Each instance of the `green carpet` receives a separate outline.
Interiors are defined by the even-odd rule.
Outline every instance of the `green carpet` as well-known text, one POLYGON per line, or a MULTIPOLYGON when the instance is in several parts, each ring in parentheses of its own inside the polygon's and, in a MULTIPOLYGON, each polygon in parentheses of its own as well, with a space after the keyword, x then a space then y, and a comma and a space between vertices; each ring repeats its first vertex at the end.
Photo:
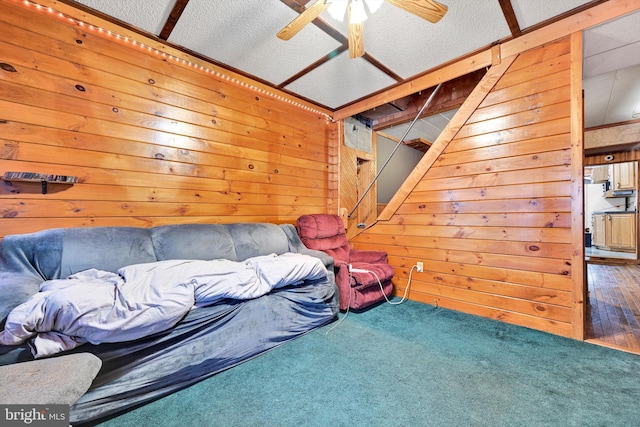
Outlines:
POLYGON ((105 422, 102 426, 243 426, 625 426, 640 426, 640 356, 634 355, 428 305, 408 301, 400 305, 383 304, 363 313, 350 313, 339 326, 326 335, 332 324, 186 389, 105 422))

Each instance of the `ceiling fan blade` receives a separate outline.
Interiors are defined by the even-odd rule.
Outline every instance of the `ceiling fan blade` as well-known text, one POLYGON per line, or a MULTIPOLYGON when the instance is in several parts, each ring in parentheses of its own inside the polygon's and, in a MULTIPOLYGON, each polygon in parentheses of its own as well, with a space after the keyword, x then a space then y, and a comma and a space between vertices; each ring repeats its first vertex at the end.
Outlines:
POLYGON ((323 0, 318 0, 305 10, 280 31, 277 33, 277 37, 283 40, 289 40, 295 35, 306 25, 316 18, 331 5, 323 0))
POLYGON ((418 16, 430 22, 435 23, 439 21, 444 16, 448 10, 448 7, 433 0, 384 0, 391 4, 418 16))

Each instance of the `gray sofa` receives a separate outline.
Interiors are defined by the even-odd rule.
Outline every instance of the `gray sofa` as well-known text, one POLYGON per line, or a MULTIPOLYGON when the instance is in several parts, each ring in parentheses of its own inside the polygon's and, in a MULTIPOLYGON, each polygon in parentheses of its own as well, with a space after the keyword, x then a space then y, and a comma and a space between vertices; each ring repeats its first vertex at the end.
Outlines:
MULTIPOLYGON (((234 224, 182 224, 147 228, 125 227, 107 227, 52 229, 30 234, 6 236, 0 244, 0 317, 3 328, 7 313, 36 293, 44 280, 59 279, 92 268, 114 272, 127 265, 174 259, 223 260, 242 261, 255 256, 292 252, 308 254, 321 259, 330 273, 325 279, 292 287, 277 289, 261 297, 246 301, 224 300, 214 305, 192 309, 175 327, 135 341, 94 345, 86 344, 53 358, 62 358, 71 354, 90 353, 98 357, 102 366, 88 391, 71 407, 70 417, 73 424, 92 422, 166 395, 229 368, 334 320, 338 314, 337 293, 333 271, 333 259, 322 252, 310 250, 302 244, 294 227, 288 224, 279 225, 264 223, 238 223, 234 224)), ((12 368, 28 366, 33 359, 28 344, 17 346, 0 346, 0 364, 6 369, 19 362, 28 362, 12 368)), ((89 358, 90 368, 83 370, 72 364, 59 363, 60 377, 86 385, 88 375, 95 374, 95 361, 89 358)))

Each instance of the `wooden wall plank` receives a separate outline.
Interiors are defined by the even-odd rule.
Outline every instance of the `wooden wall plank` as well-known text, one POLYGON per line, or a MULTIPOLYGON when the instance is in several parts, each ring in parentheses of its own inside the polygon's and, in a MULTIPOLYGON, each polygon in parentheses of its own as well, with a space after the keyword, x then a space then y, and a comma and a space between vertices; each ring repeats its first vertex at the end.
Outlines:
POLYGON ((479 306, 492 307, 499 310, 508 310, 530 316, 543 317, 548 320, 567 323, 570 318, 570 308, 515 298, 506 298, 497 296, 491 293, 478 292, 467 287, 462 287, 446 286, 439 283, 415 282, 416 288, 413 292, 428 293, 426 294, 436 295, 440 298, 463 301, 468 303, 472 303, 479 306))
POLYGON ((551 182, 547 183, 539 183, 528 185, 497 186, 488 188, 476 188, 470 189, 430 191, 422 192, 415 191, 407 200, 409 203, 414 198, 422 202, 454 201, 489 200, 520 199, 523 193, 527 192, 530 197, 540 198, 551 197, 567 197, 571 195, 571 186, 564 182, 551 182))
POLYGON ((455 288, 466 289, 477 292, 488 294, 498 295, 510 298, 515 298, 535 303, 542 303, 548 305, 554 305, 567 308, 571 306, 571 296, 570 292, 564 291, 545 289, 496 281, 474 278, 468 280, 459 276, 448 274, 436 273, 429 276, 422 280, 414 282, 417 286, 412 290, 426 292, 428 288, 420 285, 425 284, 440 284, 440 286, 446 286, 455 288))
POLYGON ((411 298, 417 301, 453 310, 461 311, 467 313, 518 325, 528 325, 528 327, 542 331, 557 334, 563 336, 568 336, 571 332, 569 323, 556 321, 543 317, 528 315, 506 309, 498 309, 490 306, 486 306, 468 302, 464 300, 459 300, 443 297, 436 293, 431 294, 419 292, 410 292, 411 298))
MULTIPOLYGON (((481 147, 464 151, 449 151, 438 158, 434 166, 445 166, 462 163, 469 163, 475 161, 487 161, 493 159, 543 153, 560 148, 570 148, 570 137, 566 134, 556 136, 532 139, 518 143, 504 144, 497 144, 493 146, 481 147)), ((465 144, 470 143, 466 139, 465 144)))
POLYGON ((458 238, 460 239, 469 238, 478 239, 514 241, 541 242, 565 243, 570 233, 566 228, 516 228, 518 227, 492 229, 491 227, 478 227, 470 226, 460 227, 448 226, 444 227, 438 226, 428 226, 414 227, 389 225, 385 225, 384 230, 385 233, 391 233, 396 236, 401 237, 408 235, 413 236, 458 238))
POLYGON ((504 116, 520 112, 524 112, 529 110, 536 109, 566 101, 570 87, 564 86, 557 88, 553 88, 547 91, 543 91, 526 97, 513 99, 509 101, 491 105, 486 104, 474 112, 466 123, 472 123, 486 120, 487 118, 504 116), (533 104, 530 102, 533 97, 537 101, 533 104))
POLYGON ((258 215, 265 216, 275 216, 279 214, 290 216, 299 216, 303 210, 294 204, 285 208, 275 204, 220 203, 216 204, 211 203, 155 202, 151 203, 143 202, 103 201, 105 200, 89 201, 61 200, 24 200, 4 203, 0 213, 4 218, 8 217, 13 218, 21 217, 34 218, 56 218, 60 216, 69 217, 99 217, 107 218, 111 217, 152 216, 170 217, 197 216, 201 217, 212 216, 230 216, 236 214, 242 216, 258 215))
MULTIPOLYGON (((21 72, 6 75, 7 81, 12 81, 24 88, 45 89, 50 92, 61 93, 80 101, 86 99, 86 91, 91 93, 91 105, 105 104, 106 110, 126 106, 127 110, 140 112, 187 122, 191 121, 210 126, 214 117, 222 123, 230 121, 281 132, 286 135, 302 135, 301 131, 287 124, 291 115, 285 116, 264 108, 254 108, 252 113, 234 110, 224 105, 211 106, 210 100, 215 97, 228 104, 228 96, 222 98, 219 92, 210 88, 195 87, 191 96, 171 90, 171 86, 164 88, 155 81, 152 91, 149 83, 132 80, 130 75, 116 76, 108 71, 86 67, 80 69, 71 67, 67 59, 56 58, 44 53, 26 49, 21 45, 16 45, 0 42, 0 56, 13 58, 12 65, 21 72), (78 83, 86 90, 80 92, 76 87, 78 83)), ((314 121, 312 126, 305 130, 308 134, 322 131, 314 121)), ((109 60, 103 58, 99 65, 103 68, 105 63, 113 67, 124 68, 118 63, 109 64, 109 60)), ((126 70, 135 70, 134 66, 125 66, 126 70)), ((190 87, 186 82, 182 82, 185 88, 190 87)), ((20 102, 27 101, 21 97, 20 102)))
MULTIPOLYGON (((472 280, 477 278, 498 281, 507 284, 516 284, 548 289, 552 289, 571 292, 572 280, 570 276, 528 271, 526 270, 516 270, 480 265, 445 262, 437 260, 430 260, 428 266, 423 274, 443 273, 456 275, 468 280, 472 280)), ((415 261, 425 258, 404 257, 394 254, 390 254, 391 259, 395 260, 398 269, 409 268, 415 261)), ((402 274, 394 279, 400 287, 402 274)), ((414 273, 414 278, 419 281, 423 275, 414 273)), ((419 251, 414 252, 419 255, 419 251)))
MULTIPOLYGON (((567 86, 567 82, 565 78, 566 70, 561 70, 552 74, 543 75, 528 81, 524 81, 489 93, 480 106, 485 107, 502 103, 506 101, 512 102, 517 99, 531 97, 529 100, 542 96, 539 94, 567 86)), ((529 105, 536 106, 535 102, 529 105)))
POLYGON ((467 225, 474 226, 482 226, 484 225, 498 227, 510 226, 519 227, 533 227, 540 228, 567 227, 571 225, 570 213, 553 212, 551 213, 526 212, 522 213, 511 212, 491 213, 486 212, 465 214, 463 213, 436 213, 434 212, 427 215, 403 215, 399 214, 390 219, 386 224, 411 225, 416 225, 463 226, 467 225))
POLYGON ((388 220, 393 213, 397 208, 420 181, 439 156, 445 149, 448 145, 450 141, 461 129, 468 118, 484 99, 515 58, 507 58, 507 59, 491 68, 476 88, 469 96, 449 123, 432 145, 420 162, 412 172, 398 191, 380 214, 378 220, 388 220))
MULTIPOLYGON (((209 64, 182 51, 175 49, 156 39, 148 39, 135 32, 96 16, 91 15, 69 5, 53 0, 40 0, 39 4, 53 9, 85 23, 85 25, 70 25, 56 26, 61 22, 66 25, 67 18, 60 19, 54 14, 49 13, 46 8, 34 10, 15 1, 3 0, 3 7, 7 6, 7 13, 3 15, 8 17, 7 22, 12 23, 20 22, 18 27, 29 29, 35 34, 41 34, 54 39, 58 38, 71 45, 75 44, 86 50, 85 54, 99 59, 103 56, 126 59, 131 64, 145 64, 146 71, 141 80, 146 81, 147 72, 162 71, 162 75, 167 76, 168 81, 172 80, 174 75, 191 74, 201 75, 201 65, 215 72, 222 72, 223 77, 211 73, 206 84, 201 84, 202 87, 215 87, 223 99, 229 98, 242 99, 250 103, 256 96, 255 92, 246 90, 239 85, 229 84, 229 80, 240 80, 257 88, 262 93, 270 93, 276 96, 263 97, 262 102, 277 106, 275 114, 286 111, 296 114, 300 112, 299 106, 317 112, 316 123, 324 122, 330 111, 326 110, 255 81, 250 81, 236 73, 213 64, 209 64), (123 51, 113 50, 114 43, 132 49, 123 51), (108 36, 109 31, 118 34, 118 38, 108 36), (90 24, 102 30, 90 31, 90 24), (138 55, 142 52, 151 55, 138 55), (148 49, 159 51, 154 53, 148 49)), ((65 52, 66 56, 72 58, 73 52, 65 52)), ((119 70, 106 70, 114 73, 119 70)), ((308 118, 310 124, 315 121, 308 118)))
POLYGON ((569 165, 571 160, 570 154, 570 150, 566 149, 535 154, 507 157, 491 160, 481 160, 474 163, 464 163, 455 165, 435 166, 426 173, 425 177, 428 179, 434 179, 446 177, 455 174, 459 176, 512 171, 527 169, 534 169, 538 167, 549 167, 561 165, 569 165))
POLYGON ((415 236, 409 235, 397 236, 365 234, 362 238, 361 243, 364 247, 367 244, 384 246, 396 244, 400 238, 408 250, 412 248, 419 250, 424 248, 446 250, 464 250, 472 252, 479 252, 497 254, 507 254, 534 257, 555 258, 569 259, 572 253, 570 244, 561 243, 491 240, 471 238, 460 239, 457 235, 452 238, 429 236, 428 240, 421 236, 415 236))
POLYGON ((531 140, 535 138, 542 138, 551 136, 560 137, 564 134, 566 139, 566 128, 569 123, 569 117, 551 120, 522 127, 506 129, 473 136, 466 138, 456 138, 456 143, 447 147, 447 153, 466 150, 495 145, 526 140, 531 140))
POLYGON ((273 183, 284 185, 290 185, 296 183, 314 186, 319 186, 325 182, 321 180, 326 177, 326 171, 321 171, 298 168, 281 164, 275 166, 271 163, 232 156, 216 155, 208 153, 191 152, 180 161, 171 161, 166 159, 133 157, 124 155, 114 158, 111 153, 93 152, 90 156, 86 156, 86 151, 82 149, 57 148, 54 153, 44 151, 42 145, 19 142, 14 142, 0 139, 2 146, 2 158, 14 160, 66 164, 70 158, 77 159, 82 159, 82 166, 91 167, 98 167, 114 170, 144 171, 178 175, 223 179, 224 177, 241 181, 254 181, 258 175, 262 175, 273 183), (306 178, 318 181, 310 181, 306 178))
MULTIPOLYGON (((0 236, 58 226, 138 225, 145 226, 186 222, 228 222, 247 221, 292 222, 303 213, 325 212, 330 206, 330 195, 336 198, 336 167, 335 144, 331 153, 329 142, 336 129, 322 109, 306 109, 307 103, 271 89, 271 95, 255 89, 263 86, 208 63, 204 65, 233 77, 228 79, 152 51, 88 29, 15 1, 0 0, 0 32, 13 35, 0 41, 0 56, 17 70, 13 73, 0 70, 0 170, 62 174, 80 177, 74 186, 51 185, 46 195, 41 194, 39 184, 0 181, 0 236)), ((128 32, 87 14, 79 19, 107 26, 121 34, 128 32)), ((145 44, 156 45, 139 34, 129 34, 145 44)), ((78 11, 65 5, 54 3, 72 14, 78 11)), ((171 48, 157 46, 168 54, 171 48)))
POLYGON ((581 275, 576 269, 575 239, 577 223, 575 219, 575 145, 572 128, 573 93, 576 83, 571 78, 575 52, 567 38, 510 58, 503 58, 501 63, 492 67, 476 89, 426 155, 403 187, 405 192, 389 204, 376 225, 352 240, 357 249, 380 249, 386 251, 397 272, 394 282, 396 295, 404 293, 409 268, 420 260, 424 265, 425 273, 413 273, 410 298, 567 336, 574 336, 574 274, 581 275))
POLYGON ((461 130, 456 137, 461 138, 507 129, 515 128, 535 123, 539 123, 559 119, 565 117, 569 117, 568 110, 568 101, 563 103, 555 104, 539 109, 530 109, 528 111, 506 116, 500 116, 480 122, 470 123, 461 130))
MULTIPOLYGON (((566 54, 550 58, 537 58, 536 62, 527 61, 527 66, 519 66, 517 59, 510 69, 496 85, 494 90, 497 91, 514 86, 519 86, 522 82, 529 81, 535 81, 540 78, 543 78, 551 74, 566 71, 570 66, 570 55, 568 51, 566 54)), ((523 62, 527 59, 522 59, 523 62)))
POLYGON ((571 171, 566 164, 561 166, 543 167, 529 170, 525 173, 519 170, 502 172, 493 172, 481 174, 456 177, 452 177, 435 179, 424 179, 416 185, 416 191, 424 191, 425 188, 430 188, 434 190, 465 188, 474 188, 487 186, 514 185, 519 184, 555 181, 559 181, 569 178, 571 171))
POLYGON ((583 116, 584 112, 582 83, 583 75, 583 40, 581 32, 576 32, 570 36, 571 52, 571 62, 570 79, 572 88, 570 97, 571 105, 571 127, 572 143, 571 147, 572 187, 572 237, 571 242, 573 249, 571 261, 574 279, 572 290, 572 337, 578 339, 585 339, 585 323, 588 292, 584 243, 584 207, 585 203, 583 178, 584 172, 584 123, 583 116))

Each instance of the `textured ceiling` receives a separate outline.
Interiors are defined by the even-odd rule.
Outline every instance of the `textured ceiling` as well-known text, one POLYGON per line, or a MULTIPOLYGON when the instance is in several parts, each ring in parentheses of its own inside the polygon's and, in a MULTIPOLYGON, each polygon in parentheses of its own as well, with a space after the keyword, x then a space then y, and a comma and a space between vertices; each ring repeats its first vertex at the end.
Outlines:
POLYGON ((632 120, 640 118, 640 11, 638 11, 592 28, 584 32, 584 59, 583 84, 585 100, 585 127, 591 127, 632 120))
MULTIPOLYGON (((351 60, 346 49, 347 24, 333 18, 326 11, 289 41, 279 40, 275 34, 299 14, 291 6, 301 10, 308 0, 189 0, 168 37, 167 41, 272 86, 287 91, 325 108, 336 110, 496 42, 516 36, 509 24, 515 24, 522 33, 581 8, 599 4, 598 0, 439 0, 448 6, 448 12, 440 22, 433 24, 385 2, 364 24, 365 56, 351 60), (510 18, 501 7, 501 3, 511 4, 515 20, 510 18)), ((639 97, 635 88, 640 62, 640 12, 617 20, 621 22, 599 26, 585 32, 585 119, 587 127, 630 119, 640 107, 631 103, 639 97)), ((182 4, 185 0, 75 0, 76 5, 80 3, 157 37, 161 35, 176 3, 182 4)), ((450 113, 437 116, 433 121, 441 124, 450 113)), ((73 5, 72 0, 62 0, 73 5)))

